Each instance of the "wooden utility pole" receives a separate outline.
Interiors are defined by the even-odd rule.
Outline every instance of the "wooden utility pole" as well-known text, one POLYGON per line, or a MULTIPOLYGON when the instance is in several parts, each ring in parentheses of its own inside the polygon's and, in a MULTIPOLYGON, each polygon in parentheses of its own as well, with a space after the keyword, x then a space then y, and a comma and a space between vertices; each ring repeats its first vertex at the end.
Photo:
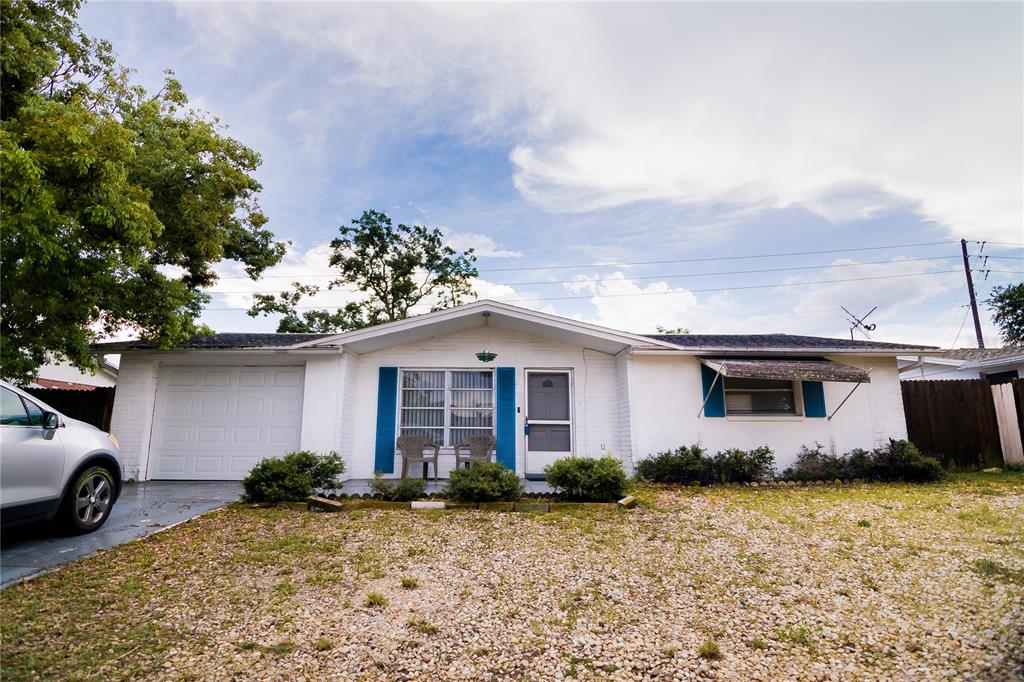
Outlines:
POLYGON ((976 298, 971 271, 966 239, 961 239, 962 254, 972 315, 976 334, 978 348, 985 348, 976 298))

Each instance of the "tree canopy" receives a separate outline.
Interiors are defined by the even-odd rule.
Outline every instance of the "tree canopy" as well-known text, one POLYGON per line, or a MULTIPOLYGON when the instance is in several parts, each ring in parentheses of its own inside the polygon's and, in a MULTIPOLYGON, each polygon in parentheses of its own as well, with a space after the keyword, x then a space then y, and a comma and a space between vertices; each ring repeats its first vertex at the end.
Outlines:
POLYGON ((351 330, 406 318, 415 306, 427 302, 436 310, 458 305, 472 295, 471 282, 478 274, 472 249, 460 253, 446 244, 439 229, 416 225, 393 225, 392 221, 383 211, 367 210, 349 226, 340 226, 338 238, 332 239, 330 265, 338 270, 338 277, 329 283, 328 288, 347 287, 367 295, 335 311, 323 310, 298 311, 300 301, 319 292, 319 286, 294 282, 292 290, 275 295, 255 294, 250 316, 281 314, 278 332, 330 332, 351 330))
POLYGON ((994 287, 986 301, 993 314, 993 320, 1000 329, 1004 344, 1010 346, 1024 346, 1024 282, 994 287))
POLYGON ((2 30, 0 56, 0 169, 2 173, 0 261, 0 374, 22 382, 32 377, 38 364, 64 358, 85 370, 95 365, 88 345, 99 336, 127 327, 160 347, 169 347, 196 332, 195 320, 208 298, 202 291, 217 279, 212 266, 223 259, 239 260, 253 279, 284 256, 285 244, 276 242, 256 199, 262 187, 252 174, 262 161, 258 153, 225 134, 218 120, 191 109, 182 87, 168 70, 162 90, 152 94, 130 81, 131 71, 117 65, 111 44, 85 36, 76 23, 80 0, 2 0, 2 30))

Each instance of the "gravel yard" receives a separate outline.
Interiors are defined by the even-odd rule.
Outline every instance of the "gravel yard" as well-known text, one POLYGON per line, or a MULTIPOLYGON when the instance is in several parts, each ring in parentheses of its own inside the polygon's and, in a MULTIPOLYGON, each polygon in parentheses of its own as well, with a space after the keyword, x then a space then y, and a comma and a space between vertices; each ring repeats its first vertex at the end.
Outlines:
POLYGON ((234 506, 0 592, 3 676, 7 679, 307 679, 428 680, 571 679, 1012 679, 1024 676, 1024 475, 971 475, 943 484, 763 489, 731 488, 640 491, 645 504, 638 510, 596 509, 540 514, 463 511, 423 512, 362 510, 339 514, 234 506))

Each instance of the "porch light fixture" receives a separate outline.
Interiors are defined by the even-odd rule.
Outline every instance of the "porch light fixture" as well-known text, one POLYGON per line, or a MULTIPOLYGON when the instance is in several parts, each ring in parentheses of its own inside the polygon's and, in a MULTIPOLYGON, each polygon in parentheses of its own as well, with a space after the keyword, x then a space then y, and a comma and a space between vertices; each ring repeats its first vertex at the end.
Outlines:
POLYGON ((484 318, 485 342, 485 349, 482 351, 475 354, 477 359, 482 362, 487 363, 494 361, 498 357, 496 353, 486 350, 490 347, 489 340, 489 322, 490 312, 484 312, 482 314, 484 318))

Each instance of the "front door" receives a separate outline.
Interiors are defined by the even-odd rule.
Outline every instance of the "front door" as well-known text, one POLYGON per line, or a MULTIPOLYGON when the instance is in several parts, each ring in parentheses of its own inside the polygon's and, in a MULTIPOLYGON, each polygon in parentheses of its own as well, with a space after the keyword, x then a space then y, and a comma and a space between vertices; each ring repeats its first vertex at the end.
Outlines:
POLYGON ((571 379, 568 371, 527 370, 526 475, 531 478, 543 474, 543 468, 558 459, 572 454, 571 379))

